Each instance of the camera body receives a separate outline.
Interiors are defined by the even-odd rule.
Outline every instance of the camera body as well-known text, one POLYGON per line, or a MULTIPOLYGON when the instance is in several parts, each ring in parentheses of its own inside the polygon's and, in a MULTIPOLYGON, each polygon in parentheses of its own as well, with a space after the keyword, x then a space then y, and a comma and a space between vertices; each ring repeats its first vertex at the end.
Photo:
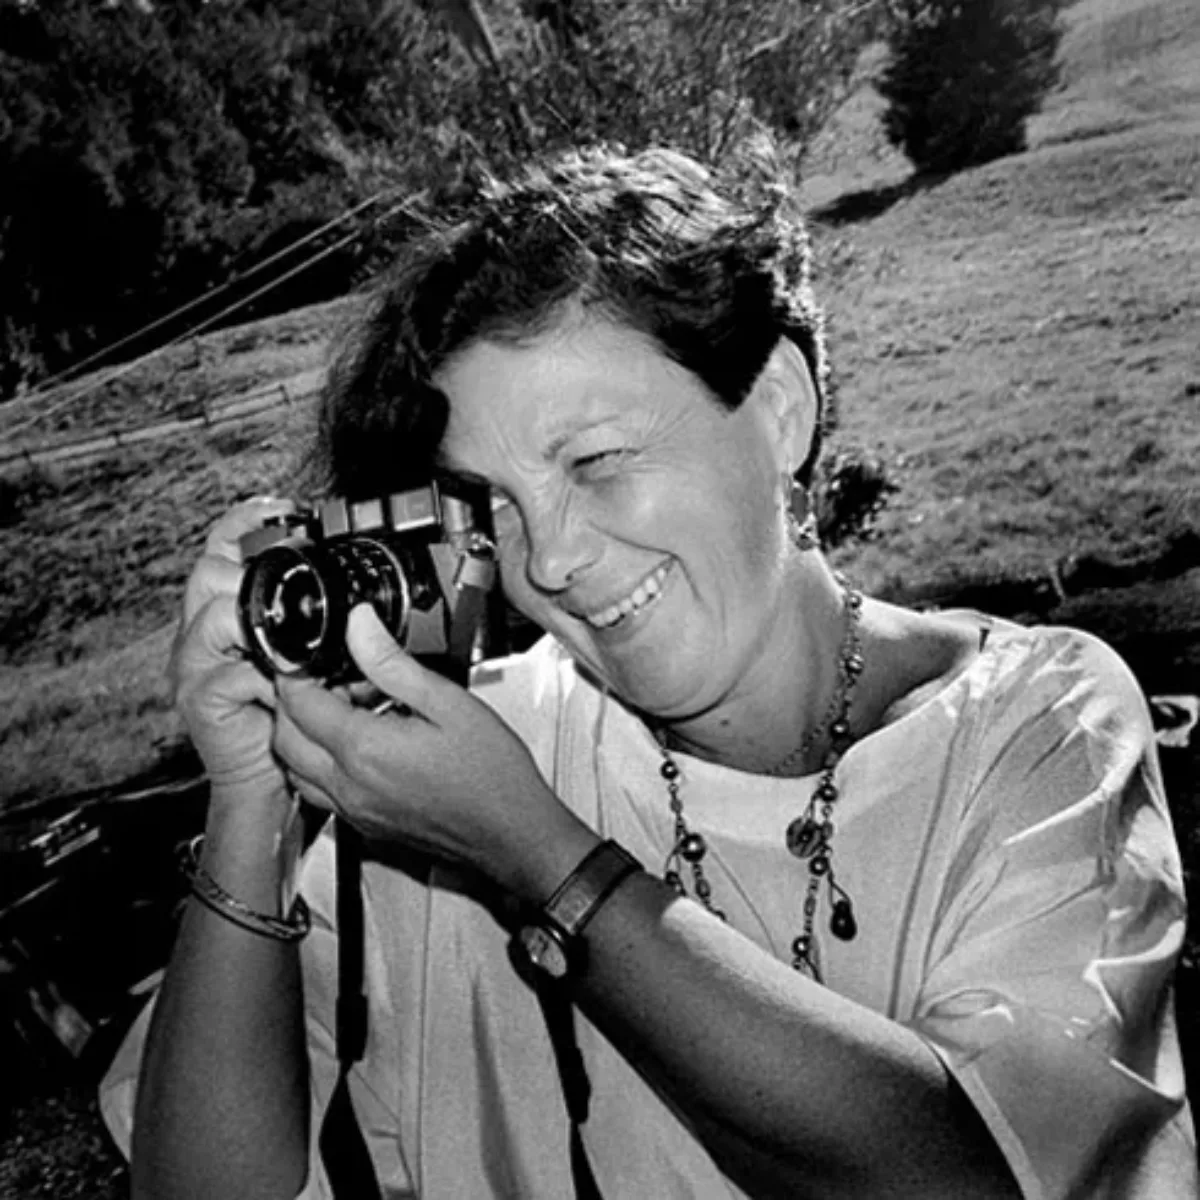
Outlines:
POLYGON ((447 486, 436 481, 422 488, 361 501, 333 498, 270 521, 242 537, 239 546, 246 566, 238 598, 239 617, 250 656, 266 675, 307 675, 333 685, 362 677, 346 648, 346 625, 352 607, 370 602, 386 628, 405 649, 442 673, 464 682, 472 660, 486 651, 501 632, 489 599, 496 572, 487 488, 468 485, 447 486))

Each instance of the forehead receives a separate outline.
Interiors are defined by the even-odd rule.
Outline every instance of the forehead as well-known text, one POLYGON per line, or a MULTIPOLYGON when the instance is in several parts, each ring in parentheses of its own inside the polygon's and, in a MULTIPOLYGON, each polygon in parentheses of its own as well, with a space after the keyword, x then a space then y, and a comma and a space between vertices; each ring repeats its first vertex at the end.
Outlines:
POLYGON ((481 443, 500 442, 550 460, 577 433, 605 423, 651 419, 658 410, 683 398, 685 392, 700 390, 692 376, 667 357, 651 339, 630 328, 601 320, 573 322, 520 342, 476 341, 454 356, 437 372, 436 381, 449 400, 450 419, 441 454, 445 466, 470 465, 456 461, 479 451, 481 443))

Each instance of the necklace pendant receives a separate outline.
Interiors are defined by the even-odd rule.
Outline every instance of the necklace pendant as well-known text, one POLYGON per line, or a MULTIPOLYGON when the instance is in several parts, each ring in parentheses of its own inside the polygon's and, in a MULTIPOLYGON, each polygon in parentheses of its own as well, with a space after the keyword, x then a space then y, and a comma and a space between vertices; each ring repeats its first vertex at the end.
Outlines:
POLYGON ((852 906, 849 900, 843 897, 835 901, 831 914, 830 929, 833 935, 843 941, 851 941, 856 936, 858 929, 852 906))
POLYGON ((788 826, 785 835, 787 848, 792 855, 802 859, 810 857, 824 842, 823 825, 808 815, 795 818, 788 826))
MULTIPOLYGON (((793 945, 793 952, 792 967, 799 973, 806 976, 819 984, 823 982, 819 962, 819 956, 815 941, 809 940, 802 950, 793 945)), ((797 942, 801 941, 798 937, 797 942)))

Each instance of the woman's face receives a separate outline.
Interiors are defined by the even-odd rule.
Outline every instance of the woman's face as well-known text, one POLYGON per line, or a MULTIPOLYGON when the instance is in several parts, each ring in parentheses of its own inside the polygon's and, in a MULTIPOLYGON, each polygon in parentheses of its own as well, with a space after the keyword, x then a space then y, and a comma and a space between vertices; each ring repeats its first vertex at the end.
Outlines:
POLYGON ((784 585, 788 543, 781 502, 782 473, 801 458, 776 388, 758 386, 736 412, 720 408, 697 379, 662 354, 648 339, 620 325, 576 321, 519 345, 477 341, 449 361, 436 376, 450 403, 450 419, 441 454, 445 469, 491 485, 503 587, 517 610, 559 639, 579 662, 633 707, 666 720, 705 715, 779 669, 779 648, 795 615, 784 585))

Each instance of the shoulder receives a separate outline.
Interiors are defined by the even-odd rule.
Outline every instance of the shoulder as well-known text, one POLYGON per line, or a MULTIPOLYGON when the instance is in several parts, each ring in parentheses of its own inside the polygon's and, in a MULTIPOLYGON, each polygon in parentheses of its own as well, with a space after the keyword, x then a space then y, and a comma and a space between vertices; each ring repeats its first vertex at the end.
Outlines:
POLYGON ((1074 721, 1090 706, 1095 717, 1097 704, 1149 724, 1148 713, 1139 685, 1119 655, 1108 644, 1080 630, 1059 626, 1024 626, 972 610, 919 612, 879 604, 876 645, 884 708, 882 724, 888 724, 916 710, 943 693, 963 699, 965 711, 992 721, 1022 721, 1039 712, 1074 721))
POLYGON ((1179 872, 1148 705, 1132 671, 1110 646, 1089 634, 1063 627, 1022 628, 998 624, 979 681, 979 739, 969 811, 990 826, 989 839, 1011 845, 1045 846, 1076 841, 1105 860, 1138 842, 1140 858, 1158 861, 1163 876, 1174 878, 1179 872))
POLYGON ((1041 717, 1058 726, 1074 726, 1100 733, 1125 731, 1141 740, 1154 737, 1148 707, 1142 689, 1127 664, 1111 646, 1089 633, 1065 626, 1021 626, 999 620, 993 622, 982 655, 981 683, 992 721, 1005 726, 1041 717))

